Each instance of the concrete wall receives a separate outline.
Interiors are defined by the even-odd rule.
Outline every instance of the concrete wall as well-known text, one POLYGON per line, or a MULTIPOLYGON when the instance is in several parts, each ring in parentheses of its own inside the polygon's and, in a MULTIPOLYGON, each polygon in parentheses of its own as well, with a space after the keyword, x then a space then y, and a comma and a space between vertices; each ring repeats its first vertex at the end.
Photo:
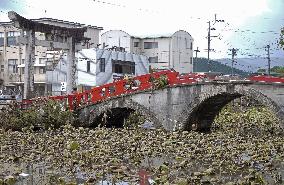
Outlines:
POLYGON ((171 38, 170 62, 170 67, 181 73, 186 73, 193 72, 193 46, 193 39, 190 34, 184 31, 176 31, 171 38))
POLYGON ((131 38, 130 51, 136 54, 141 54, 143 50, 143 39, 132 37, 131 38), (138 46, 136 47, 134 47, 135 42, 139 43, 138 44, 138 46))
POLYGON ((96 51, 92 49, 85 49, 81 51, 77 53, 76 52, 77 62, 77 66, 78 74, 77 81, 77 85, 89 86, 93 87, 97 85, 96 76, 97 71, 99 67, 99 65, 96 58, 96 51), (87 71, 87 61, 90 61, 90 71, 87 71))
POLYGON ((125 49, 126 52, 131 52, 131 36, 127 33, 121 30, 111 30, 106 32, 101 35, 101 42, 102 46, 105 42, 105 45, 108 45, 107 49, 108 48, 110 48, 114 46, 126 48, 125 49))
POLYGON ((171 35, 162 36, 162 35, 158 36, 144 37, 137 37, 131 36, 127 33, 123 31, 119 30, 111 30, 102 34, 102 43, 106 43, 109 47, 114 46, 118 46, 121 41, 121 46, 126 48, 126 50, 137 54, 141 54, 150 57, 158 57, 158 62, 150 63, 150 67, 157 69, 174 69, 181 73, 186 73, 193 72, 193 66, 192 62, 193 58, 193 39, 191 35, 186 31, 180 30, 171 35), (158 47, 156 48, 144 49, 144 42, 158 42, 158 47), (135 42, 138 42, 138 47, 134 46, 135 42))
POLYGON ((156 63, 150 63, 150 64, 152 68, 161 69, 169 69, 169 62, 170 42, 170 38, 151 38, 147 39, 143 39, 143 43, 141 47, 142 52, 141 53, 149 57, 158 57, 158 62, 156 63), (147 42, 157 42, 158 44, 158 48, 146 49, 144 49, 144 43, 147 42))

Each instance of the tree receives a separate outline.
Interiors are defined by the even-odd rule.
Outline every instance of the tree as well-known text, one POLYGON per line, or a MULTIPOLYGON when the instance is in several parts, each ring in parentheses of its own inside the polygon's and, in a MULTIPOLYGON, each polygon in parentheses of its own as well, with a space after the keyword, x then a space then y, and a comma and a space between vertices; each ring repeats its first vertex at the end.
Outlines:
POLYGON ((261 73, 265 73, 266 71, 266 69, 258 69, 257 72, 261 73))
POLYGON ((284 67, 279 66, 275 66, 270 70, 277 73, 281 73, 284 74, 284 67))

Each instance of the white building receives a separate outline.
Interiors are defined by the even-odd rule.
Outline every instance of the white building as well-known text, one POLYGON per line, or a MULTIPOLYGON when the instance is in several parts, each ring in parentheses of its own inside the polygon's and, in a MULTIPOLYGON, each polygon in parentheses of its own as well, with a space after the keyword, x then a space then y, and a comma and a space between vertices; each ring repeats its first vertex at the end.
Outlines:
MULTIPOLYGON (((122 78, 126 74, 132 76, 136 76, 149 73, 149 62, 146 56, 111 50, 108 50, 93 48, 89 49, 84 49, 76 53, 77 65, 77 74, 76 83, 79 91, 80 91, 104 84, 108 83, 113 82, 113 80, 122 78)), ((66 82, 66 74, 67 68, 66 59, 66 55, 63 55, 63 57, 56 66, 53 71, 47 71, 47 83, 52 85, 52 94, 55 95, 61 94, 61 82, 66 82)))
POLYGON ((132 36, 125 32, 121 30, 111 30, 106 32, 101 35, 101 42, 104 47, 111 48, 115 47, 121 50, 125 49, 123 50, 133 53, 138 54, 142 54, 149 57, 150 66, 154 69, 173 69, 181 73, 188 73, 193 71, 193 39, 191 35, 186 31, 180 30, 172 34, 141 37, 132 36))

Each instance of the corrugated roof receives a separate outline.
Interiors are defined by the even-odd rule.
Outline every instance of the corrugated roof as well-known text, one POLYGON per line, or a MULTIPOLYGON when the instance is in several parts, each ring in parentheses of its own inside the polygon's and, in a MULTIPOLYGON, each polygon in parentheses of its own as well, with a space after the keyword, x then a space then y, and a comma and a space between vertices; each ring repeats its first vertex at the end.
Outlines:
MULTIPOLYGON (((137 61, 142 60, 144 61, 149 59, 146 56, 142 55, 138 55, 126 52, 122 52, 109 50, 103 49, 102 49, 95 48, 91 50, 97 51, 96 52, 96 59, 99 60, 101 58, 106 58, 104 59, 109 60, 111 58, 112 60, 125 61, 129 61, 137 63, 137 61)), ((90 49, 86 49, 85 48, 82 52, 86 54, 89 53, 90 50, 90 49), (89 50, 87 53, 87 51, 83 51, 85 50, 89 50)))

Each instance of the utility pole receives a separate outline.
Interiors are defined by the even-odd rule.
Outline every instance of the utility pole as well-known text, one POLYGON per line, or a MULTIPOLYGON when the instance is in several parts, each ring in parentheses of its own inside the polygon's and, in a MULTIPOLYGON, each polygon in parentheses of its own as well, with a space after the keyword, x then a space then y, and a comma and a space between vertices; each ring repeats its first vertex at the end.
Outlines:
POLYGON ((236 53, 238 49, 233 48, 228 50, 232 51, 231 56, 232 54, 232 58, 231 71, 231 72, 232 77, 234 73, 234 69, 233 66, 234 68, 235 56, 238 54, 236 53))
POLYGON ((193 72, 196 72, 196 66, 195 69, 194 71, 194 66, 198 65, 197 64, 197 55, 199 51, 200 53, 200 50, 198 48, 198 46, 196 50, 194 50, 196 56, 195 57, 195 65, 193 62, 193 72))
POLYGON ((196 53, 196 57, 195 57, 197 60, 197 56, 198 52, 200 52, 199 48, 197 46, 197 49, 193 51, 196 53))
POLYGON ((270 45, 269 44, 265 47, 267 48, 267 52, 268 66, 268 74, 270 77, 270 72, 271 68, 270 70, 271 66, 270 63, 271 65, 270 52, 270 45))
MULTIPOLYGON (((208 23, 208 37, 207 35, 208 42, 207 53, 208 67, 208 71, 209 73, 211 69, 210 62, 210 55, 211 47, 210 42, 211 44, 211 37, 219 37, 217 36, 211 36, 211 30, 216 30, 215 28, 211 28, 211 21, 206 22, 208 23)), ((224 20, 218 19, 217 18, 217 14, 215 14, 214 20, 214 24, 213 24, 214 26, 216 22, 225 22, 224 20)))
POLYGON ((209 55, 210 51, 210 45, 211 37, 210 33, 211 29, 210 21, 207 23, 209 24, 208 31, 208 37, 207 35, 208 41, 207 55, 208 65, 208 72, 210 72, 210 53, 209 55))

